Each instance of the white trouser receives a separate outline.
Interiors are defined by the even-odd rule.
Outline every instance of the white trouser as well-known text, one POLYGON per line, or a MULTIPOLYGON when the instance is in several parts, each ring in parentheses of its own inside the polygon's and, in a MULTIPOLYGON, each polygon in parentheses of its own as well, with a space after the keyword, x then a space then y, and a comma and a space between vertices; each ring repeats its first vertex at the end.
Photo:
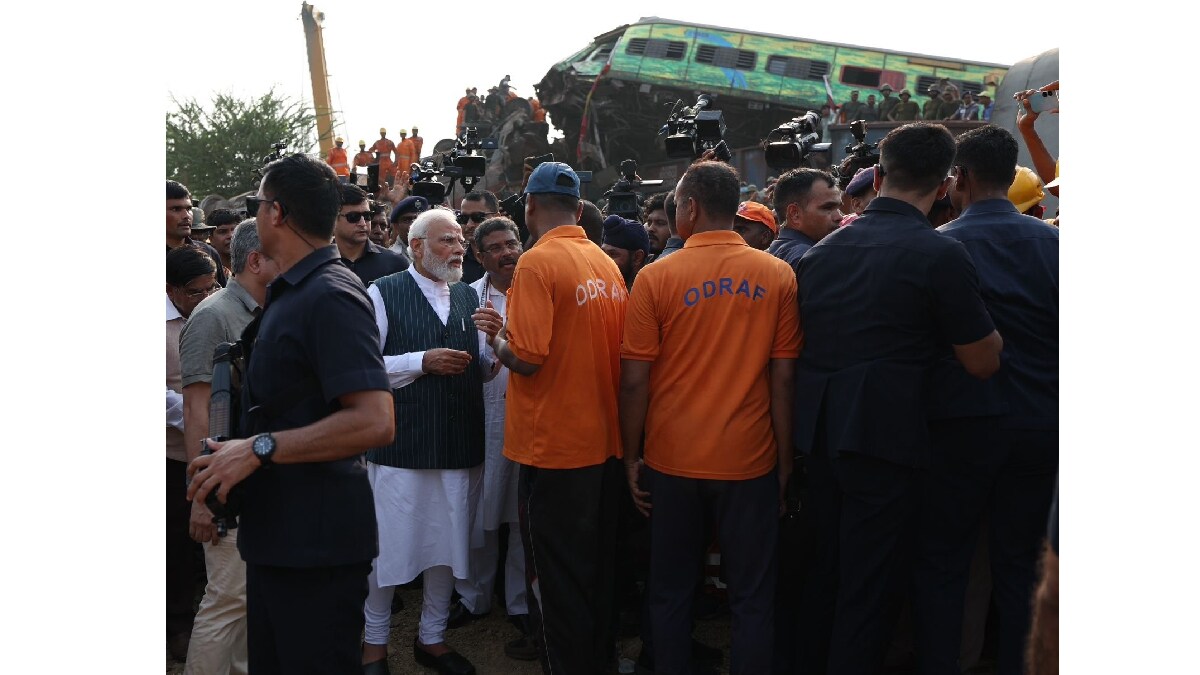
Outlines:
MULTIPOLYGON (((486 613, 490 611, 499 551, 499 530, 484 530, 484 547, 470 549, 470 563, 471 579, 455 581, 455 588, 462 597, 462 602, 466 609, 475 614, 486 613)), ((505 564, 505 589, 506 611, 509 616, 527 614, 525 567, 525 561, 518 523, 510 523, 508 543, 505 564)))
POLYGON ((246 582, 245 565, 237 549, 237 527, 215 545, 209 542, 203 544, 207 576, 205 592, 193 625, 184 673, 188 675, 244 675, 248 672, 247 657, 246 582))
MULTIPOLYGON (((443 642, 448 619, 452 593, 454 588, 454 578, 452 568, 448 566, 436 566, 425 570, 422 575, 424 594, 418 631, 419 642, 427 646, 443 642)), ((387 645, 390 627, 391 605, 395 587, 379 587, 375 570, 373 569, 368 578, 368 594, 364 607, 365 630, 364 642, 374 645, 387 645)))

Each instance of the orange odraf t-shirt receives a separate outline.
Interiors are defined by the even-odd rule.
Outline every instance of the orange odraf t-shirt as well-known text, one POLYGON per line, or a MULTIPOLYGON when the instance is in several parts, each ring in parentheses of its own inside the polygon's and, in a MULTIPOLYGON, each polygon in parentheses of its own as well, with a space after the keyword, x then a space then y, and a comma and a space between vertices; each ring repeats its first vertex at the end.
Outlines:
POLYGON ((770 415, 769 360, 798 357, 802 341, 797 301, 797 284, 794 270, 780 259, 746 245, 738 233, 724 230, 693 234, 680 251, 641 270, 631 291, 621 358, 652 362, 643 461, 662 473, 698 479, 739 480, 766 475, 776 464, 776 447, 770 415))
POLYGON ((625 320, 627 293, 620 271, 608 255, 587 238, 581 226, 558 226, 537 240, 536 244, 519 258, 507 303, 507 330, 509 347, 518 358, 541 367, 532 377, 510 372, 506 397, 504 456, 516 462, 542 468, 563 469, 601 465, 607 458, 622 456, 617 407, 620 372, 620 342, 625 320))

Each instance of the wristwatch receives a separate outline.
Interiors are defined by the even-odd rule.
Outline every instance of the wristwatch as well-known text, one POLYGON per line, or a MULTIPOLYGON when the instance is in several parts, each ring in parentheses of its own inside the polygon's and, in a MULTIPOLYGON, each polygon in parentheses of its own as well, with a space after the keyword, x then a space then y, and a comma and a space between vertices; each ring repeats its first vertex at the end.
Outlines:
POLYGON ((252 449, 254 454, 260 461, 263 466, 270 466, 273 462, 273 456, 276 450, 276 441, 269 432, 260 434, 254 438, 252 449))

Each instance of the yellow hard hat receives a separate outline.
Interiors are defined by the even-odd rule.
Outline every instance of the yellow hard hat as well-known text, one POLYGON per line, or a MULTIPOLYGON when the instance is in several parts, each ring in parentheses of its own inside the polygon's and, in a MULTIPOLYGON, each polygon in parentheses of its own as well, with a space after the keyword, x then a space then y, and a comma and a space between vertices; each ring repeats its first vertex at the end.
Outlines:
POLYGON ((379 133, 384 134, 386 134, 387 130, 386 129, 381 127, 379 130, 379 133))
POLYGON ((339 136, 334 139, 335 143, 344 143, 344 139, 343 138, 339 136))
POLYGON ((399 129, 399 133, 401 136, 405 136, 408 133, 406 129, 401 129, 400 131, 399 129))
POLYGON ((358 144, 360 147, 365 146, 365 142, 364 140, 360 140, 358 143, 358 144))
POLYGON ((1030 168, 1018 166, 1016 176, 1008 191, 1008 198, 1016 207, 1018 211, 1023 213, 1035 205, 1040 203, 1045 196, 1040 178, 1030 168))

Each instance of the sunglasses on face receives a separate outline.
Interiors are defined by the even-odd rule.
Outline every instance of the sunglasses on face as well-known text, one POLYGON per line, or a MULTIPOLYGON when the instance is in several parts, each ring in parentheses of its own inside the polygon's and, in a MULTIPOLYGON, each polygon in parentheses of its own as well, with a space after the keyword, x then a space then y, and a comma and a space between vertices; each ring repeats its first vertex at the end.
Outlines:
POLYGON ((246 196, 246 216, 251 218, 256 217, 261 205, 265 203, 275 203, 280 205, 282 214, 282 204, 275 199, 263 199, 256 196, 246 196))
POLYGON ((481 224, 483 222, 489 217, 496 214, 495 213, 483 212, 476 212, 468 213, 456 212, 456 219, 459 225, 465 225, 469 220, 477 224, 481 224))
POLYGON ((341 215, 350 223, 357 223, 364 218, 370 219, 373 214, 369 211, 362 211, 360 212, 349 212, 341 215))

